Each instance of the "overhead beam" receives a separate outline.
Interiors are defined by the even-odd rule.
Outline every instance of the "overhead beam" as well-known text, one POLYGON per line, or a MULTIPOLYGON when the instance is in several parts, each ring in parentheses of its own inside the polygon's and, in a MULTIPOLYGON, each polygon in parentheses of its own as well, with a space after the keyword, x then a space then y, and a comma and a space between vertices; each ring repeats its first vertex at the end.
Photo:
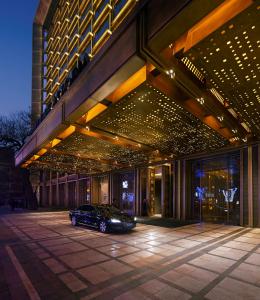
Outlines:
MULTIPOLYGON (((147 66, 145 65, 116 88, 111 94, 106 97, 106 100, 112 104, 116 103, 120 100, 126 95, 143 83, 146 79, 147 70, 147 66)), ((98 103, 94 106, 79 119, 78 122, 79 123, 84 125, 99 115, 105 110, 109 107, 108 106, 103 104, 104 103, 98 103)))
POLYGON ((173 45, 172 49, 174 54, 182 50, 185 52, 187 51, 220 27, 250 6, 253 2, 253 0, 226 0, 191 28, 176 41, 173 41, 173 45))
MULTIPOLYGON (((206 85, 199 81, 186 66, 173 56, 173 54, 169 55, 169 47, 161 53, 161 58, 164 64, 170 66, 174 72, 174 77, 172 81, 168 75, 168 83, 170 79, 172 83, 176 85, 188 95, 193 100, 194 104, 197 98, 204 98, 204 107, 207 108, 207 113, 215 117, 219 117, 224 116, 222 124, 230 130, 235 130, 235 135, 232 131, 232 136, 235 137, 245 138, 248 134, 244 127, 240 124, 240 121, 233 116, 226 108, 225 106, 221 104, 217 98, 207 89, 206 85)), ((164 76, 166 82, 167 80, 164 74, 159 77, 164 76)))
POLYGON ((76 167, 72 164, 68 163, 63 163, 40 161, 35 161, 29 165, 31 166, 29 167, 36 165, 40 166, 44 166, 48 168, 48 169, 52 169, 54 168, 60 170, 64 169, 63 168, 67 170, 71 170, 71 172, 80 171, 85 174, 84 172, 89 173, 97 172, 101 172, 103 171, 95 168, 86 168, 85 168, 81 166, 74 168, 76 167), (91 169, 91 171, 89 170, 91 169))
POLYGON ((108 100, 112 102, 113 104, 117 102, 133 90, 146 81, 147 73, 147 67, 146 65, 139 70, 133 75, 123 83, 114 91, 107 97, 105 98, 108 100))
POLYGON ((73 125, 76 127, 76 131, 84 135, 97 138, 118 146, 129 148, 136 151, 137 150, 149 151, 150 152, 156 151, 157 150, 147 145, 139 143, 121 136, 120 137, 112 133, 88 126, 86 128, 76 124, 73 125))
POLYGON ((115 160, 108 160, 101 158, 96 158, 90 157, 86 155, 81 154, 73 153, 66 151, 62 151, 54 149, 50 150, 49 153, 55 154, 57 155, 61 155, 74 157, 85 160, 92 161, 98 163, 107 165, 111 166, 115 166, 115 165, 121 168, 126 167, 128 167, 128 165, 119 164, 116 162, 115 164, 115 160))

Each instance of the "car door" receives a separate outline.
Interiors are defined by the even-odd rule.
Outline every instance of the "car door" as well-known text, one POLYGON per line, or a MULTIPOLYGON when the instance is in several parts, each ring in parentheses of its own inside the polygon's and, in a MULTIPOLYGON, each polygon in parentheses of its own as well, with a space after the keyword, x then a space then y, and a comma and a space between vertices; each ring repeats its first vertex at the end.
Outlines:
POLYGON ((77 214, 78 222, 80 223, 84 223, 84 224, 88 223, 86 221, 86 213, 87 209, 86 205, 82 205, 84 206, 80 206, 78 209, 78 216, 77 214))
POLYGON ((95 208, 91 205, 86 205, 85 218, 85 223, 89 225, 90 226, 95 226, 95 208))

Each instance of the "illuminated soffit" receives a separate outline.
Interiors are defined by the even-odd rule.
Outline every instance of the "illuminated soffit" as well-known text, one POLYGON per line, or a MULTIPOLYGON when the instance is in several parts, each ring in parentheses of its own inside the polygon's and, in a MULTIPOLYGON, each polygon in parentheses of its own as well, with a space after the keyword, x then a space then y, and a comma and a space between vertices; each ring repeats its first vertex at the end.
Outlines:
POLYGON ((187 63, 190 62, 205 76, 208 86, 216 89, 223 99, 227 101, 236 112, 247 124, 256 136, 260 136, 260 79, 259 72, 260 68, 259 53, 260 47, 259 6, 255 3, 249 8, 230 21, 193 47, 182 55, 182 60, 187 63))
POLYGON ((140 143, 145 144, 157 149, 163 153, 188 154, 216 149, 222 147, 228 143, 224 138, 204 124, 201 121, 185 110, 171 99, 155 88, 147 83, 145 83, 124 97, 117 103, 110 107, 99 116, 89 123, 96 128, 110 132, 119 136, 126 137, 140 143))

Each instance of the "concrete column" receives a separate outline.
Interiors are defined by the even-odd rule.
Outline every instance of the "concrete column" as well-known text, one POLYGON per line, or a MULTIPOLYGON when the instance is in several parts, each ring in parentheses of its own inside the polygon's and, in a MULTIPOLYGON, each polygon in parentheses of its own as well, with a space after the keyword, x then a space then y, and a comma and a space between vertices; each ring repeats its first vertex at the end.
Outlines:
POLYGON ((49 205, 47 203, 47 195, 46 180, 46 175, 47 175, 45 170, 43 170, 42 173, 42 194, 41 205, 45 207, 45 206, 49 205))
POLYGON ((140 170, 141 169, 137 168, 135 170, 135 214, 140 216, 141 214, 141 191, 140 174, 140 170))
POLYGON ((90 204, 93 204, 94 190, 93 192, 94 186, 93 188, 94 184, 94 179, 91 175, 90 180, 90 204))
POLYGON ((52 207, 53 202, 52 195, 53 194, 52 191, 52 172, 50 169, 49 174, 49 207, 52 207))
POLYGON ((59 174, 60 173, 56 172, 56 199, 55 203, 56 201, 56 206, 59 207, 60 205, 59 189, 59 174))
POLYGON ((244 158, 243 149, 241 149, 240 152, 240 226, 243 226, 244 224, 244 219, 243 215, 244 211, 243 207, 244 203, 244 196, 243 198, 244 188, 243 190, 244 182, 243 178, 244 176, 244 158))
POLYGON ((172 165, 173 166, 172 169, 172 214, 173 218, 176 218, 176 198, 177 200, 176 193, 176 164, 174 161, 172 165))
POLYGON ((177 167, 176 174, 177 178, 176 195, 176 219, 179 220, 181 219, 181 162, 179 159, 177 162, 177 167))
POLYGON ((64 190, 65 194, 64 205, 66 207, 68 207, 69 198, 68 183, 68 174, 66 174, 65 185, 64 183, 65 192, 64 190))
POLYGON ((252 146, 248 146, 248 225, 251 227, 253 227, 253 189, 253 170, 252 151, 252 146))
POLYGON ((109 204, 113 204, 113 174, 111 173, 109 173, 109 179, 108 177, 109 183, 109 192, 108 190, 109 198, 109 204))
POLYGON ((75 196, 75 203, 76 201, 75 206, 78 207, 79 207, 80 203, 79 205, 80 201, 79 192, 79 176, 77 173, 77 178, 76 182, 75 191, 76 195, 75 196))
POLYGON ((182 167, 181 178, 182 184, 181 182, 182 190, 182 198, 181 196, 182 202, 182 211, 181 218, 182 220, 186 220, 186 206, 187 208, 186 201, 186 161, 182 161, 182 167))
POLYGON ((162 171, 161 190, 161 198, 162 212, 162 216, 164 217, 168 217, 170 214, 169 210, 170 206, 169 200, 170 201, 169 195, 170 185, 170 170, 169 166, 164 165, 161 167, 162 171))
POLYGON ((257 169, 257 226, 260 227, 260 144, 258 144, 257 149, 257 164, 258 162, 257 169))

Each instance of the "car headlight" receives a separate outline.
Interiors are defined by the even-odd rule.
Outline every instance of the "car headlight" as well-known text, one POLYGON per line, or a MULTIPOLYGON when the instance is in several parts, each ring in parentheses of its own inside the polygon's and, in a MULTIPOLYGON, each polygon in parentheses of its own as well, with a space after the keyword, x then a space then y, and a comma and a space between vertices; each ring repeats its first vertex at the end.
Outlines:
POLYGON ((122 222, 118 219, 112 218, 111 221, 113 223, 120 223, 122 222))
POLYGON ((134 221, 137 221, 137 217, 134 217, 134 221))

